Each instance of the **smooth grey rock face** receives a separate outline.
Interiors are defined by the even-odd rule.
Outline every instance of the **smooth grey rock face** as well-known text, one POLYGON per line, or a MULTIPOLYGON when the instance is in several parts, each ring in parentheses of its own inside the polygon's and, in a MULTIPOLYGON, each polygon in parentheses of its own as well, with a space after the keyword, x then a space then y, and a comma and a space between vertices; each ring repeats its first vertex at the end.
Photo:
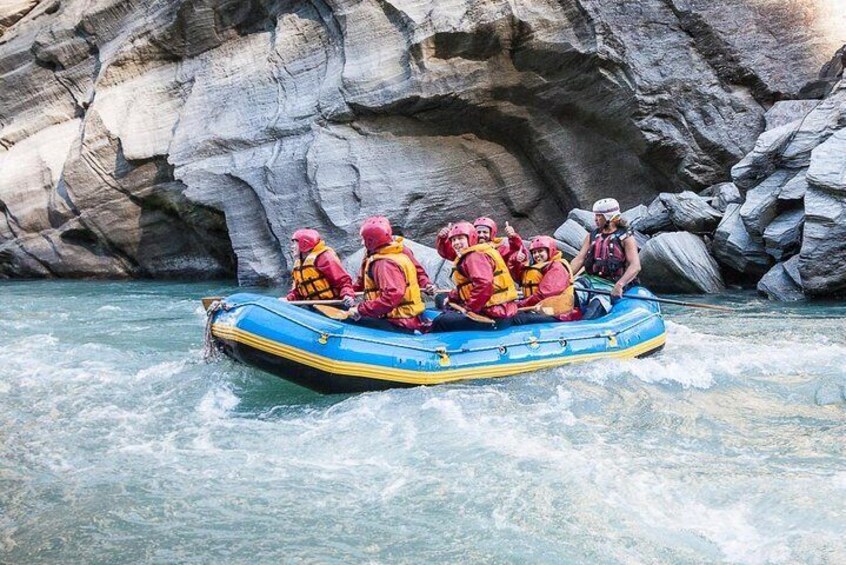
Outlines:
POLYGON ((815 295, 838 294, 846 291, 846 129, 839 131, 813 151, 807 176, 809 184, 805 198, 805 223, 803 240, 800 255, 800 272, 806 292, 815 295))
POLYGON ((747 230, 755 240, 762 240, 764 231, 769 224, 776 216, 779 210, 779 204, 778 197, 783 186, 792 179, 795 173, 789 170, 778 170, 768 177, 753 189, 749 190, 746 195, 746 199, 741 208, 740 215, 747 230))
POLYGON ((645 213, 633 223, 633 228, 640 232, 650 235, 658 232, 674 230, 675 227, 671 219, 669 210, 660 197, 658 197, 649 204, 645 213))
POLYGON ((740 215, 741 204, 730 204, 727 208, 724 216, 715 233, 712 248, 713 253, 718 262, 740 273, 754 278, 760 277, 769 270, 772 260, 766 252, 763 244, 753 239, 747 230, 740 215))
POLYGON ((797 120, 801 120, 812 110, 819 104, 819 100, 785 100, 775 102, 771 108, 765 113, 766 127, 766 131, 789 124, 797 120))
POLYGON ((576 221, 572 219, 568 219, 565 223, 560 226, 554 233, 553 237, 573 248, 580 249, 588 235, 588 231, 576 221))
POLYGON ((723 216, 720 212, 709 205, 705 199, 690 191, 686 191, 679 194, 662 193, 659 197, 668 212, 670 221, 679 230, 697 233, 709 233, 714 231, 723 216))
POLYGON ((621 214, 621 218, 625 221, 631 226, 639 219, 647 214, 648 208, 646 205, 639 205, 633 208, 626 211, 621 214))
POLYGON ((567 219, 572 220, 589 232, 596 229, 595 214, 591 211, 580 209, 573 209, 568 212, 567 219))
POLYGON ((0 202, 0 276, 236 276, 244 283, 277 283, 289 267, 284 249, 290 232, 303 224, 319 228, 342 254, 356 249, 358 224, 370 214, 386 214, 410 236, 427 242, 444 222, 483 215, 514 220, 518 230, 543 234, 559 225, 564 211, 612 195, 628 208, 671 190, 697 190, 725 179, 727 169, 751 149, 762 124, 762 104, 796 94, 845 39, 842 11, 829 9, 829 0, 800 0, 802 10, 774 2, 765 9, 737 2, 650 0, 634 3, 597 1, 492 3, 379 0, 292 2, 201 0, 64 0, 60 3, 13 0, 0 8, 0 202))
POLYGON ((795 301, 804 299, 804 294, 800 285, 799 287, 788 274, 784 263, 776 263, 761 279, 758 283, 757 288, 758 292, 771 300, 782 301, 795 301))
POLYGON ((783 213, 773 220, 766 228, 763 235, 766 251, 777 261, 782 261, 798 252, 801 245, 804 220, 804 209, 795 209, 783 213))
POLYGON ((717 264, 709 253, 707 247, 700 237, 685 232, 674 232, 660 234, 650 239, 640 253, 642 270, 639 276, 644 285, 658 292, 681 293, 693 293, 697 294, 718 292, 724 289, 724 284, 717 264))
POLYGON ((802 169, 790 180, 783 186, 778 195, 778 199, 784 201, 795 201, 803 199, 807 190, 808 184, 806 177, 807 169, 802 169))
POLYGON ((797 120, 764 132, 755 143, 754 149, 736 164, 731 169, 732 180, 737 187, 743 190, 747 190, 753 187, 772 174, 781 163, 782 154, 795 135, 797 130, 802 122, 797 120))
POLYGON ((788 167, 795 168, 808 166, 811 159, 811 152, 830 137, 834 132, 846 126, 846 80, 841 80, 834 88, 830 95, 819 103, 809 114, 802 119, 801 124, 784 149, 780 157, 782 164, 788 167))

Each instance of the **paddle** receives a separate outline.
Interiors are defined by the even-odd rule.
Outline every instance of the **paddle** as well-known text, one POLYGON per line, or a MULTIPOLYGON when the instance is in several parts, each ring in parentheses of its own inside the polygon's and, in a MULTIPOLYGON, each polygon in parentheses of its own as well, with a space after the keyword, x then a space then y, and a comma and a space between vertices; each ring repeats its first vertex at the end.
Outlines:
POLYGON ((572 302, 568 300, 564 295, 557 295, 555 296, 547 297, 534 306, 528 306, 517 309, 522 312, 529 311, 539 311, 547 315, 555 315, 556 312, 565 313, 572 309, 572 302))
MULTIPOLYGON (((735 310, 731 308, 721 306, 698 303, 689 302, 663 298, 630 295, 624 294, 621 298, 626 298, 664 303, 689 307, 715 310, 725 312, 734 312, 735 310)), ((593 289, 589 289, 577 288, 576 291, 603 295, 608 296, 612 296, 612 292, 593 289)))
POLYGON ((447 306, 464 315, 469 319, 476 322, 486 324, 495 325, 496 321, 486 316, 469 311, 465 308, 459 305, 449 302, 447 306))
POLYGON ((315 306, 319 305, 330 306, 336 306, 343 305, 343 300, 332 299, 330 300, 304 300, 286 301, 288 304, 300 306, 315 306))
POLYGON ((348 311, 333 307, 334 306, 319 304, 314 305, 314 309, 329 318, 334 320, 343 321, 348 319, 350 315, 348 311))

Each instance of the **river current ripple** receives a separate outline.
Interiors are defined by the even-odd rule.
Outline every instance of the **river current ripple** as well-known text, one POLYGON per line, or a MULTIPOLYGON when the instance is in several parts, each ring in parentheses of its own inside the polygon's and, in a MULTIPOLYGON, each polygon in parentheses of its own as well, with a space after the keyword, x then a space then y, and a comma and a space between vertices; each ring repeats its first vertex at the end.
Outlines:
POLYGON ((0 352, 0 563, 86 562, 504 562, 555 563, 846 562, 846 413, 843 388, 846 383, 846 307, 843 303, 778 305, 741 292, 712 299, 737 307, 736 315, 668 308, 668 345, 659 356, 635 361, 604 361, 493 381, 345 396, 321 396, 228 360, 206 365, 201 356, 204 315, 197 298, 235 290, 215 284, 63 282, 1 282, 0 352))

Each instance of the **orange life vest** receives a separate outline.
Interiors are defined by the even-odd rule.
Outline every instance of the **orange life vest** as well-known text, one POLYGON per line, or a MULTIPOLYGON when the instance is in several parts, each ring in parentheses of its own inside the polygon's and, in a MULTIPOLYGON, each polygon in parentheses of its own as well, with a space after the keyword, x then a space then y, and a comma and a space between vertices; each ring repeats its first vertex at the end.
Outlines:
POLYGON ((411 259, 402 252, 403 248, 402 240, 394 242, 381 248, 375 253, 368 256, 365 261, 363 269, 365 299, 372 300, 379 298, 380 290, 371 274, 371 267, 376 261, 385 260, 390 261, 399 266, 402 271, 407 283, 406 290, 402 300, 398 306, 386 314, 386 318, 399 319, 414 318, 422 313, 425 309, 417 279, 416 269, 411 259))
POLYGON ((452 274, 452 278, 457 288, 460 297, 465 303, 470 299, 473 283, 461 270, 462 261, 472 253, 481 253, 490 257, 494 264, 493 289, 493 294, 484 307, 487 308, 493 306, 511 302, 517 299, 517 291, 516 286, 501 255, 494 247, 487 243, 481 243, 462 250, 455 259, 452 274))
POLYGON ((315 263, 320 255, 327 252, 332 254, 337 259, 336 253, 321 240, 303 259, 297 259, 292 270, 292 276, 295 290, 306 300, 315 300, 336 299, 340 298, 337 290, 333 288, 322 272, 316 268, 315 263))
POLYGON ((563 264, 569 275, 570 280, 570 284, 567 288, 561 295, 565 297, 563 304, 557 303, 557 310, 565 310, 563 311, 556 311, 555 315, 565 314, 572 310, 574 306, 574 299, 573 274, 569 263, 563 259, 561 252, 557 252, 550 260, 524 267, 521 284, 524 298, 532 296, 539 292, 539 286, 545 274, 551 265, 556 262, 563 264))

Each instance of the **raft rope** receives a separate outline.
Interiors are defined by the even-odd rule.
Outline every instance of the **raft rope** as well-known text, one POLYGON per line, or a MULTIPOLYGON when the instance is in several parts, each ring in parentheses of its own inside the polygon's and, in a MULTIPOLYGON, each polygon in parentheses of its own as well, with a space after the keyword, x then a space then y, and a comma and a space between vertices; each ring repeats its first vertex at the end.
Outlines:
POLYGON ((216 299, 209 307, 206 313, 207 317, 204 330, 203 351, 203 361, 210 363, 216 361, 221 357, 221 353, 220 349, 215 342, 212 331, 213 319, 218 311, 228 309, 223 301, 216 299))
MULTIPOLYGON (((524 345, 534 347, 541 344, 556 343, 566 346, 566 342, 605 338, 616 343, 616 336, 623 332, 628 331, 656 317, 660 317, 661 313, 653 313, 617 331, 606 331, 592 335, 567 338, 563 337, 542 340, 533 338, 528 341, 494 345, 472 348, 464 348, 449 350, 445 348, 430 348, 367 337, 334 333, 325 331, 320 329, 256 302, 248 302, 237 304, 219 304, 218 300, 210 306, 206 334, 211 337, 211 329, 214 313, 221 309, 229 311, 248 306, 254 306, 291 322, 319 335, 322 343, 331 338, 345 339, 380 345, 387 345, 441 356, 453 354, 479 352, 494 350, 499 350, 501 353, 509 347, 524 345)), ((216 351, 212 354, 219 356, 220 353, 213 344, 211 347, 216 351)))

